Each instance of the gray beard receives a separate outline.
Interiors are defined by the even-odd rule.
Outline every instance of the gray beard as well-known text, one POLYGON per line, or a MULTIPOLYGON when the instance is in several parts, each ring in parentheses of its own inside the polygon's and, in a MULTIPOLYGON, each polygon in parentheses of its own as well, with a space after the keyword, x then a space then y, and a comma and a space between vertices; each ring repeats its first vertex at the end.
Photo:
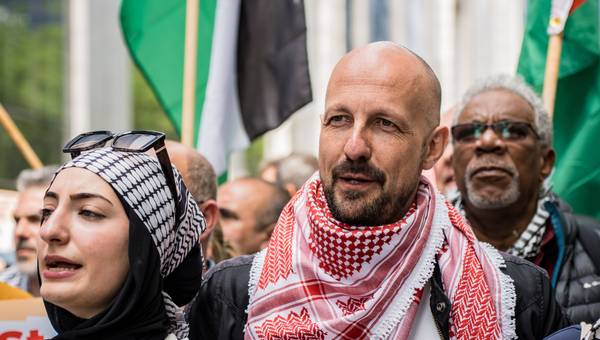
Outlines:
POLYGON ((17 267, 20 272, 29 277, 36 277, 37 280, 37 263, 36 259, 31 261, 17 261, 16 264, 17 267))
POLYGON ((516 202, 520 196, 519 183, 519 175, 516 171, 507 189, 500 196, 492 198, 480 195, 476 191, 473 187, 473 185, 468 175, 465 175, 466 190, 469 201, 478 209, 497 209, 504 208, 516 202))

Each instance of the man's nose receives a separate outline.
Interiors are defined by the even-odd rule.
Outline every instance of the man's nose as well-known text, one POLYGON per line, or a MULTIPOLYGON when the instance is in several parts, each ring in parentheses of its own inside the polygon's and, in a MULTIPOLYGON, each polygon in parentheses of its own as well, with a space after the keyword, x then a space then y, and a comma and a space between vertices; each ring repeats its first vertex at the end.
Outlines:
POLYGON ((344 152, 346 156, 349 160, 355 161, 362 160, 369 160, 371 156, 371 144, 368 136, 368 132, 359 126, 358 126, 353 129, 351 134, 344 146, 344 152))
POLYGON ((15 226, 15 228, 14 232, 17 239, 26 239, 30 237, 31 235, 31 229, 28 222, 26 217, 21 217, 18 221, 15 226))
POLYGON ((481 153, 496 153, 500 154, 506 151, 506 144, 496 133, 493 129, 487 128, 482 134, 476 143, 476 152, 481 153))

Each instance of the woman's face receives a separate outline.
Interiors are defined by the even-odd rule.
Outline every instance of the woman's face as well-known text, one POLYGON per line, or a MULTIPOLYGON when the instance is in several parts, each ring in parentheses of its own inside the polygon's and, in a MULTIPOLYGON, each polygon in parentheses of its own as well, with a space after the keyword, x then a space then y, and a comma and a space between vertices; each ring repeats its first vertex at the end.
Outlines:
POLYGON ((123 207, 111 186, 93 172, 79 168, 67 168, 58 174, 44 198, 43 219, 37 244, 38 252, 39 270, 42 282, 40 293, 44 299, 82 318, 90 318, 105 310, 120 290, 129 269, 128 248, 129 222, 123 207))

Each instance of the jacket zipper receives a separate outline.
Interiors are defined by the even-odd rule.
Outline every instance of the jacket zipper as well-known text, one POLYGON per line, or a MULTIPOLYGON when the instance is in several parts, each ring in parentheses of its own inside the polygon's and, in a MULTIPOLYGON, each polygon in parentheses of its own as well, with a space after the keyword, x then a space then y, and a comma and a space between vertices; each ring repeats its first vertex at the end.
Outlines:
MULTIPOLYGON (((439 323, 434 312, 433 308, 431 308, 430 311, 432 314, 432 315, 436 329, 440 339, 445 340, 449 340, 444 336, 439 323)), ((436 306, 437 311, 441 313, 445 307, 445 303, 441 302, 436 306), (441 306, 438 305, 442 304, 441 305, 441 306)))
POLYGON ((440 339, 442 340, 446 340, 445 339, 438 323, 435 319, 435 314, 434 317, 434 321, 436 328, 437 331, 440 339))

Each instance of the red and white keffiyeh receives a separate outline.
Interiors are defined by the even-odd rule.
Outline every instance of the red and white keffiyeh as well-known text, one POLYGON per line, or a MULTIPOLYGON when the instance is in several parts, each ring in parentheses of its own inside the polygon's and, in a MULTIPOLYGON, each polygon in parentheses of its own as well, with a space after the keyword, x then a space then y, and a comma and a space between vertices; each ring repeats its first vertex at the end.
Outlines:
POLYGON ((408 339, 424 286, 432 275, 435 261, 439 262, 445 291, 452 304, 450 319, 450 337, 458 339, 505 339, 516 338, 514 318, 515 294, 512 280, 498 269, 504 265, 501 255, 490 246, 477 242, 470 228, 455 209, 423 178, 419 187, 415 201, 403 219, 393 224, 381 226, 350 226, 335 220, 329 211, 318 174, 315 174, 285 208, 275 228, 268 248, 255 256, 250 275, 248 318, 245 330, 245 339, 408 339))

